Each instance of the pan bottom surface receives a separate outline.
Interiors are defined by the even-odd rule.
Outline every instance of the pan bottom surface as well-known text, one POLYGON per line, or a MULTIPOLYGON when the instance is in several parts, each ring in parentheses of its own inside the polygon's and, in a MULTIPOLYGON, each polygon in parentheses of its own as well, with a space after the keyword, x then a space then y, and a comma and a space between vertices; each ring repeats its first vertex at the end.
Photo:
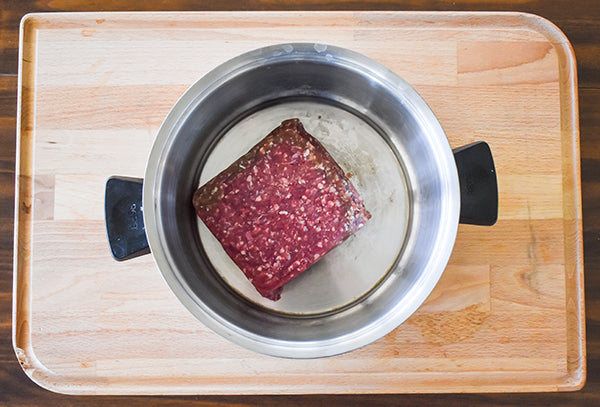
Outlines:
POLYGON ((271 311, 299 315, 313 315, 332 312, 360 300, 376 286, 396 264, 402 251, 409 226, 411 201, 409 185, 399 156, 386 141, 385 137, 359 115, 343 108, 316 99, 276 103, 254 112, 237 122, 223 134, 210 153, 201 170, 199 186, 204 184, 244 154, 284 120, 291 118, 299 118, 307 131, 320 141, 344 171, 360 194, 372 216, 365 226, 285 286, 280 300, 272 301, 262 297, 226 253, 218 241, 201 221, 197 219, 199 236, 204 249, 214 269, 227 284, 240 295, 252 302, 271 311))

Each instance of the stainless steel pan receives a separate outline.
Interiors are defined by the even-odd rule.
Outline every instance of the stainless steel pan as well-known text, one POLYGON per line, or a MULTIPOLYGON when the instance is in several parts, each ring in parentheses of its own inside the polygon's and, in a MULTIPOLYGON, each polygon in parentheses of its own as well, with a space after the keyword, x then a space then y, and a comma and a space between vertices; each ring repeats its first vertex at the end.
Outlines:
POLYGON ((215 332, 244 347, 275 356, 298 358, 322 357, 347 352, 377 340, 406 320, 426 299, 443 273, 453 248, 459 221, 491 226, 497 218, 497 192, 496 177, 489 147, 482 142, 452 151, 439 121, 417 92, 393 72, 377 62, 350 50, 319 44, 296 43, 271 46, 246 53, 223 64, 195 83, 174 106, 157 134, 148 161, 142 189, 141 181, 114 177, 107 182, 106 217, 109 240, 115 258, 124 259, 148 252, 148 246, 167 284, 187 309, 215 332), (280 301, 274 302, 260 297, 195 214, 190 200, 195 189, 232 163, 284 119, 299 117, 309 132, 319 139, 351 178, 373 216, 365 227, 296 279, 286 285, 280 301))

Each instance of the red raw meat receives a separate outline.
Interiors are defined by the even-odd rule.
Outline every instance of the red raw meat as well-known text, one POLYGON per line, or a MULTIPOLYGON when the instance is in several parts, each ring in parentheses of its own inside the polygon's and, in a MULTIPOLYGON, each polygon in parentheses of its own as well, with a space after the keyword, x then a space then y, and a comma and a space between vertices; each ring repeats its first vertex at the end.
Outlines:
POLYGON ((298 119, 290 119, 285 121, 243 156, 195 192, 193 198, 193 205, 198 215, 223 246, 226 252, 239 267, 261 295, 272 300, 279 299, 284 285, 320 259, 324 255, 362 227, 371 215, 365 208, 359 195, 342 170, 325 149, 314 137, 307 133, 298 119))

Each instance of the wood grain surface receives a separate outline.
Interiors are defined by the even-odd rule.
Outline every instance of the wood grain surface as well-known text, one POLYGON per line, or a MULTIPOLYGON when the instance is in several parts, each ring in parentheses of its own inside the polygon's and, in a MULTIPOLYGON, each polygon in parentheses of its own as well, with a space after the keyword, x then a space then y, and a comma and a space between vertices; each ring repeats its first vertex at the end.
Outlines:
MULTIPOLYGON (((19 18, 27 11, 65 9, 120 9, 132 7, 119 3, 82 5, 71 2, 5 4, 1 18, 4 23, 2 34, 2 71, 5 75, 0 80, 2 115, 0 119, 0 135, 3 147, 0 153, 0 205, 2 221, 0 228, 2 243, 0 260, 2 269, 0 280, 2 345, 0 379, 0 401, 4 404, 59 404, 63 405, 84 404, 139 404, 144 403, 172 405, 196 403, 200 405, 323 405, 327 404, 346 405, 394 405, 398 404, 453 405, 540 405, 544 404, 565 405, 595 405, 598 401, 598 351, 598 332, 596 323, 599 305, 596 299, 600 282, 593 276, 598 264, 598 228, 594 200, 598 195, 598 179, 595 175, 599 169, 598 131, 600 127, 598 72, 598 10, 585 2, 562 2, 551 5, 541 2, 518 3, 440 2, 422 4, 406 3, 350 3, 308 4, 266 2, 230 3, 219 5, 229 9, 281 9, 286 8, 341 9, 345 8, 410 9, 426 7, 433 9, 501 9, 530 11, 551 19, 565 32, 573 44, 578 58, 583 192, 584 211, 588 344, 588 383, 583 390, 575 393, 556 394, 407 396, 391 395, 367 396, 294 396, 214 397, 138 398, 130 397, 84 398, 55 395, 37 387, 27 379, 16 362, 10 341, 12 281, 12 244, 14 180, 16 81, 15 33, 19 18)), ((211 4, 175 2, 169 5, 178 9, 198 8, 211 9, 211 4)), ((149 2, 144 8, 159 8, 165 5, 149 2)), ((540 228, 552 227, 551 222, 541 222, 540 228)), ((542 211, 552 218, 552 210, 542 211)), ((514 294, 508 290, 499 297, 514 294)), ((42 187, 50 187, 49 182, 42 182, 42 187)), ((554 255, 550 246, 547 256, 554 255)))
POLYGON ((581 215, 574 68, 571 50, 560 32, 548 21, 520 13, 300 12, 243 12, 213 13, 83 13, 30 15, 23 23, 22 76, 19 140, 18 200, 15 331, 17 354, 34 381, 56 391, 80 394, 345 393, 572 390, 581 386, 585 373, 582 313, 581 215), (388 336, 362 349, 334 357, 309 360, 278 359, 243 350, 215 335, 186 312, 165 286, 150 256, 118 264, 107 253, 102 196, 106 179, 113 174, 143 177, 148 153, 161 122, 182 92, 215 66, 243 52, 266 45, 297 41, 319 41, 355 50, 380 61, 411 83, 428 101, 454 148, 484 138, 494 152, 500 195, 498 224, 491 228, 461 225, 450 263, 425 306, 388 336))

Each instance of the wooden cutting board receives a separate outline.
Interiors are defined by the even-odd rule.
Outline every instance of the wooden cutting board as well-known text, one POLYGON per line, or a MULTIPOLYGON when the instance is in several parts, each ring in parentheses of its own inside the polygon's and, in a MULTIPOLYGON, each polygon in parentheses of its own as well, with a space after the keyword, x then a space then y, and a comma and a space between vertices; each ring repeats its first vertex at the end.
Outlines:
POLYGON ((214 12, 205 13, 79 13, 26 15, 21 26, 15 255, 14 342, 17 355, 27 375, 42 386, 58 392, 85 394, 341 393, 549 391, 579 389, 585 381, 585 348, 578 118, 575 61, 569 42, 554 25, 534 15, 513 13, 299 12, 214 12), (499 183, 499 222, 493 227, 460 226, 452 258, 441 280, 425 304, 410 319, 380 341, 344 355, 313 360, 291 360, 260 355, 236 346, 208 330, 177 302, 149 255, 119 264, 111 258, 104 229, 103 200, 105 180, 112 175, 143 177, 147 154, 163 118, 181 94, 209 70, 240 53, 266 45, 294 41, 327 43, 349 48, 376 59, 398 73, 422 94, 441 122, 453 147, 485 139, 494 153, 499 183))

